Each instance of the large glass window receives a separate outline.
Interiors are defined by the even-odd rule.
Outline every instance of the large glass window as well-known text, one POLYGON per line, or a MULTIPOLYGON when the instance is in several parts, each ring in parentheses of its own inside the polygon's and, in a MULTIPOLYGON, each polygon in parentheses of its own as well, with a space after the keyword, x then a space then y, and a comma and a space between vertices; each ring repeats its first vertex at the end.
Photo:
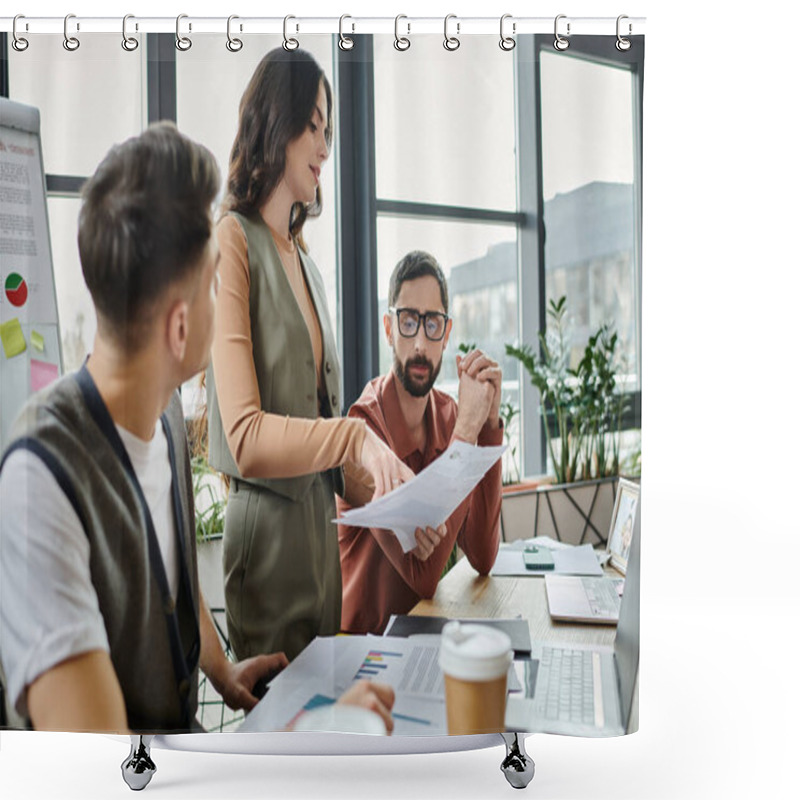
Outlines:
POLYGON ((35 35, 26 51, 17 53, 12 47, 8 47, 9 89, 10 99, 38 107, 41 112, 41 133, 44 167, 47 174, 89 176, 112 145, 140 132, 144 119, 143 106, 145 47, 129 53, 120 48, 120 35, 94 34, 83 36, 78 50, 70 53, 63 48, 63 35, 35 35))
MULTIPOLYGON (((466 40, 456 52, 444 52, 439 36, 418 36, 409 51, 397 52, 390 37, 374 37, 375 174, 378 215, 376 226, 378 314, 386 313, 389 278, 395 265, 409 250, 427 250, 440 262, 448 281, 453 328, 437 387, 457 397, 455 358, 459 344, 475 344, 500 362, 504 370, 504 399, 519 404, 518 366, 505 358, 505 344, 518 338, 517 176, 515 142, 514 59, 487 37, 466 40)), ((381 373, 390 369, 391 350, 383 341, 379 353, 381 373)))
POLYGON ((443 50, 441 36, 415 36, 413 47, 405 52, 397 52, 390 37, 374 36, 375 81, 376 193, 379 198, 486 209, 516 210, 513 57, 501 51, 490 37, 469 38, 455 53, 443 50))
MULTIPOLYGON (((448 392, 457 392, 454 359, 459 343, 475 343, 501 362, 504 372, 504 399, 522 408, 526 471, 546 469, 530 432, 541 424, 525 375, 521 392, 518 363, 504 358, 505 344, 523 339, 534 346, 548 300, 567 295, 576 355, 599 325, 612 320, 623 342, 626 391, 639 393, 641 372, 640 291, 641 101, 639 65, 594 37, 576 37, 567 52, 555 53, 551 37, 520 37, 515 52, 500 50, 496 37, 464 37, 457 52, 444 52, 440 35, 414 36, 411 50, 396 52, 391 36, 366 37, 358 42, 374 55, 357 81, 342 78, 335 35, 303 36, 302 46, 314 54, 334 87, 334 129, 344 132, 321 176, 325 206, 322 216, 307 223, 305 232, 311 255, 325 280, 329 307, 343 332, 339 285, 340 274, 350 295, 366 287, 339 347, 343 365, 358 363, 358 381, 351 375, 349 393, 375 370, 388 371, 391 354, 381 335, 389 277, 396 262, 411 249, 427 249, 440 261, 448 278, 454 327, 438 386, 448 392), (347 176, 337 175, 338 152, 366 153, 355 171, 358 196, 339 191, 347 176), (375 359, 373 322, 380 342, 375 359)), ((39 36, 23 54, 8 48, 9 97, 41 108, 43 157, 47 175, 68 178, 47 198, 65 368, 76 368, 91 346, 96 322, 80 270, 76 242, 79 187, 111 145, 139 132, 146 125, 149 92, 147 37, 133 54, 121 50, 118 35, 85 35, 77 52, 65 52, 60 35, 39 36)), ((174 109, 158 98, 163 114, 174 113, 180 130, 209 147, 217 158, 224 181, 242 93, 262 55, 281 44, 281 36, 245 36, 241 52, 229 53, 223 35, 194 36, 192 48, 159 65, 164 76, 175 76, 174 109)))
POLYGON ((545 51, 541 52, 541 76, 542 164, 545 232, 545 289, 547 301, 566 295, 572 325, 573 363, 578 361, 588 340, 604 322, 612 322, 620 337, 626 391, 639 389, 638 273, 636 261, 636 196, 635 191, 634 78, 628 69, 597 63, 585 57, 545 51))

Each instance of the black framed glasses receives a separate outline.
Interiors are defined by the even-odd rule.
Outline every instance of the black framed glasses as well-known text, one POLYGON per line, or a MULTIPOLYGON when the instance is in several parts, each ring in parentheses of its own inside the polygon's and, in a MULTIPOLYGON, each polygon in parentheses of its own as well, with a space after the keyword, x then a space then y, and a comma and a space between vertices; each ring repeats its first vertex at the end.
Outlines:
POLYGON ((417 334, 422 322, 426 338, 431 341, 439 341, 444 337, 449 316, 440 312, 431 312, 421 313, 415 309, 391 307, 387 310, 397 316, 399 334, 405 338, 414 338, 417 334))

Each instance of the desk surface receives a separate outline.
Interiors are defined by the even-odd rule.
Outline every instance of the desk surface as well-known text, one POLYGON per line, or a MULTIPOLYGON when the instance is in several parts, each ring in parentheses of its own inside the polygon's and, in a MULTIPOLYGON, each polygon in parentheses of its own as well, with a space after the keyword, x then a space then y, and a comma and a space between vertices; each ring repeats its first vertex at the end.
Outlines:
POLYGON ((572 643, 613 645, 617 626, 609 625, 594 625, 552 621, 548 610, 544 576, 508 577, 480 576, 471 566, 466 558, 461 558, 454 568, 441 580, 433 599, 420 601, 410 613, 416 615, 455 618, 509 618, 522 617, 528 621, 531 639, 572 643))
MULTIPOLYGON (((548 609, 544 578, 537 576, 524 577, 480 576, 471 566, 466 558, 461 558, 454 568, 441 580, 433 599, 420 601, 410 613, 416 615, 455 618, 514 618, 518 616, 527 619, 532 640, 588 644, 613 645, 617 626, 560 622, 551 620, 548 609)), ((638 728, 638 670, 634 687, 633 706, 628 731, 635 732, 638 728)), ((618 576, 617 572, 609 573, 618 576)))

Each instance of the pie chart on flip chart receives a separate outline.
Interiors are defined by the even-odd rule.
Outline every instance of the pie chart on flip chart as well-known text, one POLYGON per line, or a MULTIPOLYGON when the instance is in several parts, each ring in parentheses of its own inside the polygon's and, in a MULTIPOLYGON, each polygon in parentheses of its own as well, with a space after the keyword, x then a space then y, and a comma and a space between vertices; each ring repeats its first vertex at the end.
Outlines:
POLYGON ((28 287, 22 276, 17 273, 11 273, 6 277, 5 284, 5 290, 6 296, 11 304, 16 307, 22 307, 28 299, 28 287))

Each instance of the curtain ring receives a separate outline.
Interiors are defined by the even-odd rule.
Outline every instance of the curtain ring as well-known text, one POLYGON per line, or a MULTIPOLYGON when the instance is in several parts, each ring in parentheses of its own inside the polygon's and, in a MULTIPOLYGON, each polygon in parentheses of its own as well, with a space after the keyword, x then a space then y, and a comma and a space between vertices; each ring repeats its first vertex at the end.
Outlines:
POLYGON ((128 35, 127 30, 127 23, 129 19, 133 19, 135 15, 127 14, 123 17, 122 28, 122 38, 121 47, 125 50, 129 52, 135 51, 139 47, 139 42, 137 38, 128 35))
MULTIPOLYGON (((516 40, 511 36, 506 36, 504 33, 504 24, 506 19, 512 19, 512 14, 503 14, 500 20, 500 40, 499 45, 501 49, 507 52, 513 50, 516 45, 516 40)), ((512 22, 512 33, 516 34, 516 24, 512 22)))
MULTIPOLYGON (((402 52, 408 50, 411 45, 410 39, 406 37, 399 37, 399 21, 402 19, 407 19, 406 15, 402 14, 395 17, 395 38, 394 45, 395 49, 402 52)), ((407 33, 410 33, 410 24, 407 23, 407 33)))
POLYGON ((25 38, 20 36, 17 32, 17 24, 19 19, 25 19, 24 15, 19 14, 13 17, 12 32, 12 46, 16 52, 23 52, 29 47, 29 41, 25 38))
MULTIPOLYGON (((353 49, 355 44, 354 40, 348 36, 345 36, 343 32, 343 24, 345 19, 353 19, 349 14, 345 14, 340 17, 339 24, 339 37, 338 46, 343 51, 349 51, 353 49)), ((350 32, 354 32, 355 28, 354 24, 351 23, 352 31, 350 32)))
POLYGON ((74 19, 77 15, 73 14, 67 14, 64 19, 64 36, 63 47, 68 51, 73 52, 79 48, 81 42, 75 37, 68 34, 68 23, 70 19, 74 19))
MULTIPOLYGON (((176 30, 175 37, 176 35, 175 45, 177 49, 183 52, 188 51, 192 45, 192 40, 188 37, 180 35, 180 23, 182 19, 188 18, 188 14, 179 14, 176 19, 176 30)), ((191 31, 191 24, 188 29, 191 31)))
MULTIPOLYGON (((568 39, 560 35, 558 29, 559 20, 568 18, 564 14, 560 14, 555 17, 554 30, 555 37, 554 46, 557 51, 564 51, 569 47, 569 43, 568 39)), ((567 36, 569 36, 571 26, 569 22, 567 22, 567 36)))
MULTIPOLYGON (((615 44, 617 51, 624 52, 630 49, 631 45, 631 41, 621 35, 621 21, 629 19, 626 15, 621 15, 617 18, 616 29, 617 40, 615 44)), ((630 35, 632 31, 632 26, 629 22, 628 27, 628 35, 630 35)))
MULTIPOLYGON (((456 14, 449 14, 445 17, 444 24, 444 38, 443 45, 445 49, 452 52, 456 50, 460 47, 460 40, 455 36, 452 37, 448 35, 448 24, 450 19, 457 19, 456 14)), ((457 21, 456 26, 456 33, 458 33, 460 29, 460 25, 457 21)))
POLYGON ((231 37, 231 22, 235 19, 239 19, 238 15, 232 15, 228 17, 227 24, 227 35, 226 48, 231 52, 237 52, 241 50, 243 46, 242 40, 237 37, 231 37))
POLYGON ((296 19, 297 18, 291 15, 287 15, 284 19, 283 28, 283 48, 287 51, 291 51, 296 50, 299 46, 299 41, 295 38, 287 36, 288 21, 296 19))

